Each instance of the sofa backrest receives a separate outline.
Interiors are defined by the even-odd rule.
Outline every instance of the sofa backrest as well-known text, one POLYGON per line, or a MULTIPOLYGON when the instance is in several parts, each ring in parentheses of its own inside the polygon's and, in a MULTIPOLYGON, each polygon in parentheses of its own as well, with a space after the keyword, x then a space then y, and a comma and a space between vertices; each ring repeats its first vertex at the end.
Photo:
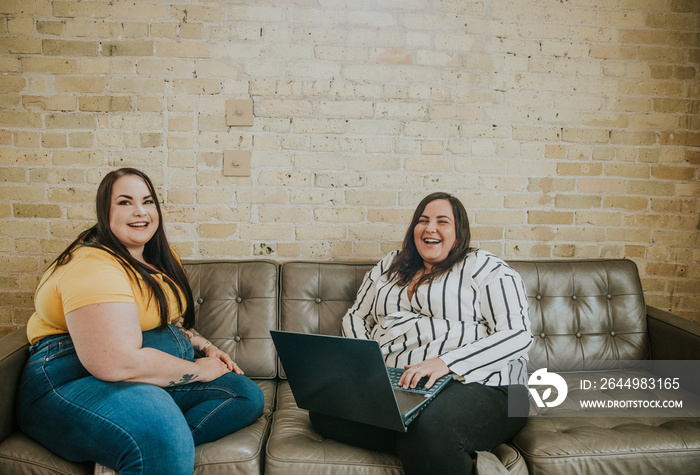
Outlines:
MULTIPOLYGON (((554 371, 582 369, 596 369, 600 361, 640 360, 649 359, 649 344, 646 325, 646 313, 641 284, 636 266, 633 261, 622 259, 596 260, 508 261, 522 276, 527 289, 534 342, 529 354, 531 370, 545 366, 554 371)), ((282 330, 336 335, 340 334, 340 320, 354 300, 365 273, 373 267, 372 263, 338 263, 288 262, 281 266, 281 307, 280 314, 282 330)))
MULTIPOLYGON (((340 335, 342 317, 355 299, 356 293, 366 273, 373 267, 375 263, 348 263, 288 262, 281 265, 280 330, 287 331, 333 335, 340 335)), ((284 376, 281 367, 279 375, 284 376)))
MULTIPOLYGON (((196 328, 220 348, 228 352, 249 376, 257 378, 274 378, 278 373, 276 353, 268 331, 279 328, 286 331, 339 335, 341 318, 352 303, 365 274, 374 266, 373 262, 288 262, 279 266, 273 261, 251 260, 247 261, 202 261, 185 263, 195 300, 196 328)), ((646 313, 641 284, 636 266, 630 259, 586 260, 508 261, 522 276, 527 289, 534 342, 529 354, 531 370, 546 366, 553 371, 581 369, 580 362, 595 364, 601 361, 642 360, 649 358, 649 343, 646 325, 646 313)), ((597 369, 594 365, 584 369, 597 369)))
POLYGON ((549 370, 598 369, 599 362, 618 360, 642 360, 650 358, 646 320, 646 311, 640 279, 635 263, 626 259, 609 260, 525 261, 509 261, 510 265, 518 271, 526 284, 534 342, 529 352, 530 370, 546 366, 549 370))
POLYGON ((249 378, 275 378, 277 363, 276 353, 269 332, 278 327, 278 281, 279 267, 275 262, 262 260, 248 261, 199 261, 183 262, 192 289, 195 306, 195 328, 219 348, 229 353, 249 378))

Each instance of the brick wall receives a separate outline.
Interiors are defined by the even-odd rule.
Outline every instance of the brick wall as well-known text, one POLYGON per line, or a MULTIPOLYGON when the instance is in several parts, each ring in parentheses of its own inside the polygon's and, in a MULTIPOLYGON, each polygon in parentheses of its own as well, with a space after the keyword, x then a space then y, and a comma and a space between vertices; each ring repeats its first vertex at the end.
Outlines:
POLYGON ((639 265, 648 302, 700 322, 700 3, 696 0, 273 0, 245 1, 1 0, 0 13, 0 335, 28 319, 37 280, 47 264, 80 231, 94 222, 93 197, 101 177, 116 166, 144 168, 161 189, 170 238, 184 258, 377 259, 398 245, 415 204, 430 191, 443 190, 458 194, 470 211, 475 244, 510 259, 628 257, 639 265), (225 126, 226 99, 254 99, 254 124, 246 127, 225 126), (250 177, 226 177, 222 175, 223 150, 251 151, 250 177))

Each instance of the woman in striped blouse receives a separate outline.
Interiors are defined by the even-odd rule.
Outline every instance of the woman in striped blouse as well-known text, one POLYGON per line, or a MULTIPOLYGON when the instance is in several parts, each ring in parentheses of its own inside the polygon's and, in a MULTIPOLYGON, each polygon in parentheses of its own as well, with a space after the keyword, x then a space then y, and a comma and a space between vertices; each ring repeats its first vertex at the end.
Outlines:
POLYGON ((398 453, 406 474, 449 473, 473 474, 473 459, 479 451, 475 469, 486 473, 486 467, 506 470, 488 451, 514 436, 523 426, 525 418, 508 416, 508 402, 527 405, 527 352, 532 342, 525 286, 519 275, 501 259, 486 251, 471 249, 467 214, 460 200, 447 193, 434 193, 424 198, 417 207, 400 251, 391 252, 367 274, 357 294, 356 301, 343 318, 342 331, 346 337, 373 339, 379 341, 387 365, 406 369, 398 385, 415 387, 421 379, 427 378, 426 388, 442 375, 451 374, 453 379, 409 426, 406 434, 317 414, 310 415, 317 430, 327 437, 374 450, 398 453))

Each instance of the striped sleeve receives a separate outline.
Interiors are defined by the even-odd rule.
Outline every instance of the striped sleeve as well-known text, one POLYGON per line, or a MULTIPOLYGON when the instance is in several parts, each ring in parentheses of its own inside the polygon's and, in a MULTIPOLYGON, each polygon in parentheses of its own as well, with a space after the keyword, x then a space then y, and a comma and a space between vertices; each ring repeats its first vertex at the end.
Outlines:
POLYGON ((530 327, 528 306, 524 283, 517 273, 498 258, 486 256, 483 266, 477 266, 472 277, 479 289, 481 297, 479 305, 481 314, 488 329, 489 335, 448 352, 439 356, 453 372, 463 376, 466 381, 485 381, 503 370, 511 361, 525 358, 533 340, 530 327))
POLYGON ((341 328, 343 336, 354 338, 370 339, 371 332, 376 322, 375 315, 376 311, 375 306, 378 287, 377 286, 381 277, 387 270, 396 255, 396 251, 388 255, 366 274, 358 290, 354 303, 348 310, 342 319, 342 324, 341 328))

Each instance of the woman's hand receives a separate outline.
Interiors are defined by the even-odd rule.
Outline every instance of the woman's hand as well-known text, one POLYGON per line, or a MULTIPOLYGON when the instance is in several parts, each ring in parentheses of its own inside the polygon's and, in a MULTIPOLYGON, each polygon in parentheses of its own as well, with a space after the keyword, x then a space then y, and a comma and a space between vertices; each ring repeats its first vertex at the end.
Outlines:
POLYGON ((194 361, 200 368, 199 373, 195 381, 200 382, 207 382, 212 381, 231 371, 225 363, 216 357, 208 357, 199 358, 194 361))
POLYGON ((433 386, 436 380, 450 372, 448 366, 439 358, 435 357, 424 361, 416 365, 408 365, 404 366, 405 370, 399 381, 398 385, 403 387, 404 389, 415 388, 421 379, 426 376, 429 378, 424 387, 428 389, 433 386))
POLYGON ((211 357, 219 360, 225 364, 229 371, 233 371, 238 374, 245 374, 240 368, 231 358, 229 354, 223 351, 212 345, 203 348, 204 353, 207 357, 211 357))

